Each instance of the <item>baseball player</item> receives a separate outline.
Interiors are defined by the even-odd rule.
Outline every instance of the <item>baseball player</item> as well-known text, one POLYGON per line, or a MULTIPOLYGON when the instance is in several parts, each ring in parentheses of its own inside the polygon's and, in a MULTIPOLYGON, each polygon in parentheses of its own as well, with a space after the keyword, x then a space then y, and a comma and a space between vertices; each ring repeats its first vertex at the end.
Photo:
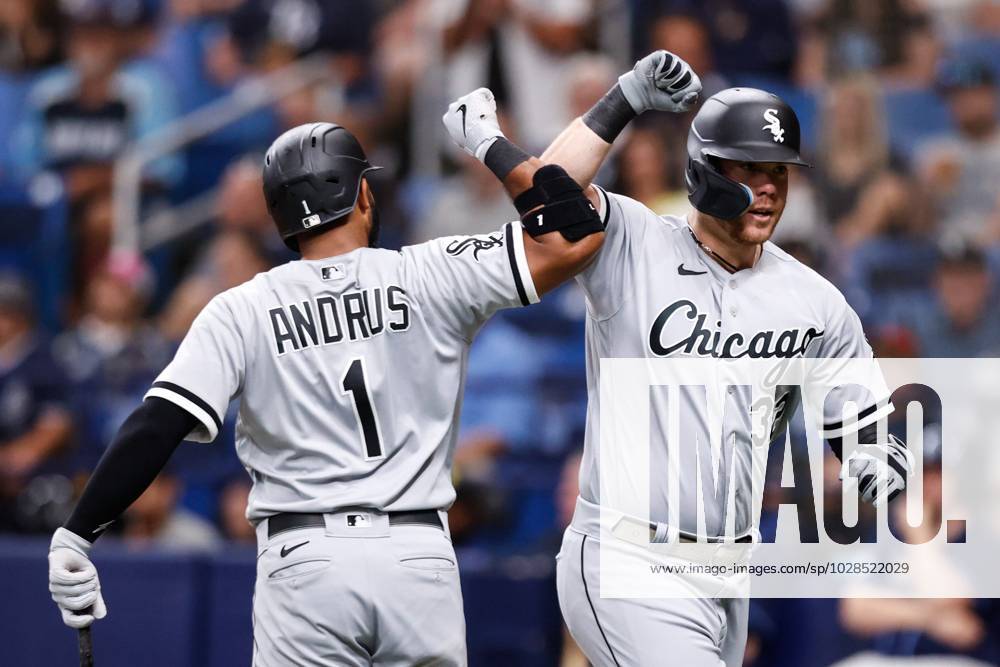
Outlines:
MULTIPOLYGON (((698 77, 684 61, 660 50, 640 60, 588 113, 574 121, 553 143, 541 159, 561 164, 586 190, 606 227, 606 238, 594 261, 577 278, 585 293, 588 311, 586 330, 589 406, 578 501, 573 521, 565 534, 557 568, 558 593, 563 614, 574 637, 594 665, 712 667, 741 665, 747 630, 747 598, 651 599, 602 599, 598 586, 601 503, 598 465, 600 441, 600 359, 605 358, 715 357, 722 358, 872 357, 858 317, 831 284, 768 241, 785 207, 790 166, 807 166, 799 154, 800 130, 794 110, 774 94, 747 88, 727 89, 708 99, 693 119, 688 138, 687 187, 694 210, 688 217, 659 216, 637 201, 589 185, 618 133, 637 115, 649 110, 683 111, 702 89, 698 77)), ((891 411, 887 389, 865 397, 843 388, 841 398, 862 403, 854 419, 841 421, 840 404, 833 400, 824 414, 824 436, 840 457, 843 437, 857 430, 860 443, 877 443, 854 451, 845 465, 856 479, 862 500, 879 505, 903 490, 911 458, 901 441, 877 439, 876 422, 891 411)), ((649 517, 624 517, 647 532, 646 542, 719 541, 726 531, 728 492, 699 499, 696 460, 680 455, 693 469, 681 471, 679 524, 670 526, 672 490, 665 484, 652 484, 649 517), (703 504, 704 531, 699 531, 696 513, 687 510, 703 504)), ((729 388, 725 414, 747 416, 722 425, 724 442, 738 451, 751 445, 749 394, 729 388)), ((735 542, 752 543, 755 532, 749 469, 735 477, 735 542)), ((651 468, 665 470, 669 435, 655 427, 669 423, 667 403, 651 395, 651 468)), ((680 451, 711 440, 708 414, 681 420, 680 451)))
POLYGON ((458 100, 448 132, 503 180, 510 194, 529 198, 542 225, 511 223, 489 235, 443 238, 395 251, 375 248, 379 215, 366 176, 373 169, 356 139, 343 127, 327 123, 304 124, 281 135, 265 154, 262 179, 268 208, 285 243, 303 256, 217 296, 198 316, 174 357, 121 428, 96 469, 70 519, 53 535, 49 556, 50 589, 67 625, 83 628, 107 613, 96 570, 88 555, 93 542, 147 486, 183 439, 209 443, 218 435, 229 402, 239 399, 236 452, 253 481, 246 512, 258 535, 257 577, 253 607, 254 665, 465 665, 466 657, 462 596, 445 511, 455 499, 450 473, 470 341, 486 319, 500 308, 527 305, 579 271, 601 245, 604 228, 580 187, 557 166, 543 166, 505 139, 498 128, 492 95, 484 89, 458 100))

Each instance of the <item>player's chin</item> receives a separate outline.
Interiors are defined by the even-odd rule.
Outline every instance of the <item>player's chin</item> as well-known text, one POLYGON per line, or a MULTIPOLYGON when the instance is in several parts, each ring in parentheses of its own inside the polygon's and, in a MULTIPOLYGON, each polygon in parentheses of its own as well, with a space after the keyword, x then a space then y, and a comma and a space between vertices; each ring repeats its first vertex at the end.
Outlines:
POLYGON ((741 215, 739 233, 740 241, 752 244, 760 244, 769 240, 779 220, 781 212, 776 210, 753 209, 741 215))

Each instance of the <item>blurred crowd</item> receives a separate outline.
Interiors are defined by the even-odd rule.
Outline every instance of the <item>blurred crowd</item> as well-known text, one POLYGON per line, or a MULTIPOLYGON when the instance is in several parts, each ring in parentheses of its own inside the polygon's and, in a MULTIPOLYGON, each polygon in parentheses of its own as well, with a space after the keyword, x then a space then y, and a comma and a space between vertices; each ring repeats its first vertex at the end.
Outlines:
MULTIPOLYGON (((688 60, 703 78, 706 96, 732 85, 754 86, 778 93, 797 109, 812 169, 796 171, 776 242, 838 285, 861 316, 870 341, 881 356, 975 357, 1000 355, 1000 310, 995 306, 1000 253, 1000 3, 994 0, 176 0, 2 0, 0 18, 0 531, 45 534, 63 520, 89 470, 208 300, 271 266, 293 259, 272 230, 260 188, 260 154, 279 132, 304 122, 327 119, 348 126, 383 170, 371 176, 383 219, 383 246, 394 247, 447 234, 491 232, 516 214, 491 173, 445 144, 438 117, 449 99, 484 84, 496 93, 506 134, 537 155, 571 119, 588 109, 636 58, 653 49, 666 48, 688 60), (141 172, 140 247, 116 245, 115 165, 132 146, 152 144, 208 105, 238 105, 276 82, 290 80, 303 60, 320 63, 323 74, 144 165, 141 172)), ((473 346, 454 478, 460 493, 450 521, 459 546, 497 553, 552 553, 572 511, 585 408, 582 296, 571 283, 531 308, 503 313, 486 326, 473 346)), ((772 665, 791 638, 832 648, 814 663, 826 665, 864 647, 897 656, 926 652, 966 654, 1000 665, 996 609, 977 601, 837 606, 836 601, 770 601, 755 608, 750 658, 772 665), (951 619, 942 631, 930 618, 951 619)), ((214 446, 187 445, 116 529, 126 541, 212 549, 225 540, 253 542, 253 533, 243 516, 249 483, 232 450, 232 413, 225 434, 214 446)), ((597 181, 660 212, 684 215, 688 208, 683 178, 690 115, 650 114, 624 133, 597 181)))

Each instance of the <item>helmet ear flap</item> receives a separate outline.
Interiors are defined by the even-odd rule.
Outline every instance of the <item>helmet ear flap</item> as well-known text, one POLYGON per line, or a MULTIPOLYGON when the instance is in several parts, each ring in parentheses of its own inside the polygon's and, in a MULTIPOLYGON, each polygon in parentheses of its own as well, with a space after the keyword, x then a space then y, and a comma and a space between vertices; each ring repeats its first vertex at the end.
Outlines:
POLYGON ((702 160, 689 159, 686 178, 689 200, 696 209, 706 214, 720 219, 729 220, 738 218, 750 208, 754 198, 752 190, 745 184, 734 181, 724 176, 713 168, 713 166, 702 160))

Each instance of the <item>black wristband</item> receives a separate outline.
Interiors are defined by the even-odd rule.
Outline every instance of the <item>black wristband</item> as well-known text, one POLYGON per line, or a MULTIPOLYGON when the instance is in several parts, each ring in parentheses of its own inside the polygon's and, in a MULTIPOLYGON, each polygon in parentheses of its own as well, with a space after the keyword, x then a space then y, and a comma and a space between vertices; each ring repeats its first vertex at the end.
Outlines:
POLYGON ((616 83, 614 87, 585 114, 582 119, 585 125, 601 138, 609 144, 613 142, 628 123, 637 116, 621 90, 620 85, 616 83))
MULTIPOLYGON (((858 430, 857 442, 861 445, 868 445, 877 444, 878 437, 877 434, 878 422, 876 421, 865 426, 858 430)), ((828 443, 831 449, 839 461, 843 462, 843 438, 840 436, 828 438, 828 443)))
POLYGON ((504 137, 499 137, 488 150, 483 160, 484 164, 502 181, 515 168, 530 158, 527 153, 504 137))

